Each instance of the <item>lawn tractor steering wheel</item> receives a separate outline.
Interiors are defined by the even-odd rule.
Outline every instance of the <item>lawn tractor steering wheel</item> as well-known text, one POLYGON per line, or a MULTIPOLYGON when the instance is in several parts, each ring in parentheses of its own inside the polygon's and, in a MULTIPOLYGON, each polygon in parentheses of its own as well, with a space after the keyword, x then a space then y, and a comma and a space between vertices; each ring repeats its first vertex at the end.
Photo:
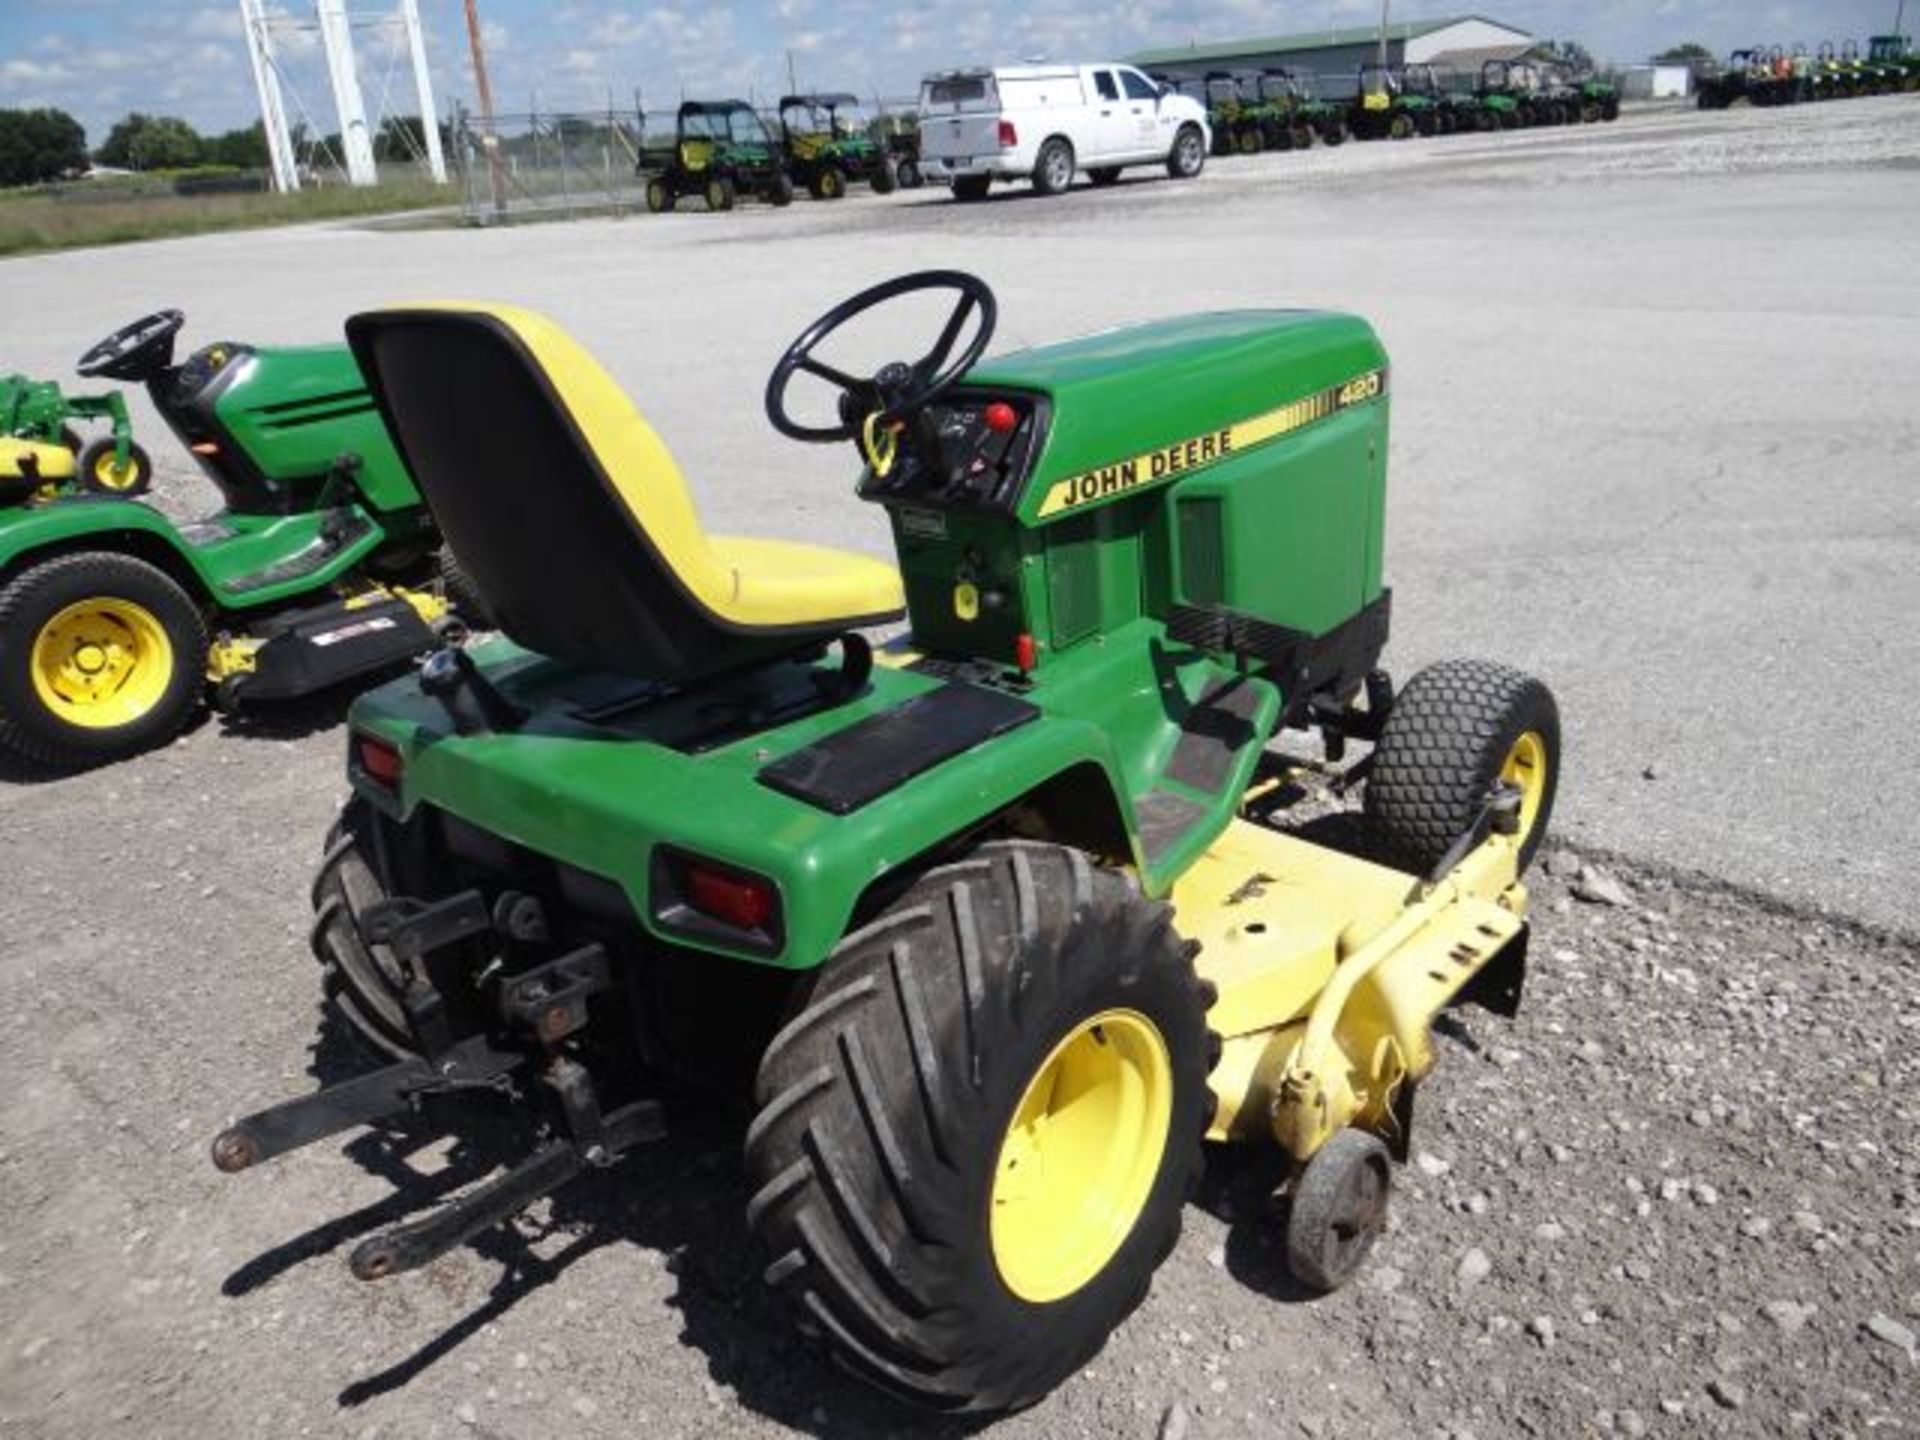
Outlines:
POLYGON ((155 312, 111 334, 87 350, 77 363, 76 370, 84 378, 104 377, 132 381, 144 380, 171 363, 174 337, 184 325, 184 312, 169 309, 155 312))
POLYGON ((867 462, 883 475, 890 466, 899 433, 932 401, 955 385, 980 358, 994 332, 998 304, 988 284, 973 275, 953 270, 929 270, 900 276, 854 295, 815 321, 785 352, 769 378, 765 402, 769 419, 780 433, 811 444, 856 439, 867 462), (832 334, 858 316, 886 302, 914 292, 949 289, 958 292, 953 309, 933 346, 915 363, 891 362, 863 380, 814 358, 814 351, 832 334), (785 407, 788 384, 801 370, 839 387, 838 410, 842 423, 830 427, 797 422, 785 407), (978 314, 978 325, 970 341, 955 354, 956 346, 969 319, 978 314))

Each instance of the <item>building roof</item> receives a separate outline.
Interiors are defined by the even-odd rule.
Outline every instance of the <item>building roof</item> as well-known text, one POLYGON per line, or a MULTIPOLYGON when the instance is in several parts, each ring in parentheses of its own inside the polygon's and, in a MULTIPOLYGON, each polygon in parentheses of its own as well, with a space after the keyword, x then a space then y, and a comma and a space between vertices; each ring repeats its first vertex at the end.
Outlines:
MULTIPOLYGON (((1256 53, 1279 52, 1300 52, 1368 44, 1380 39, 1379 25, 1310 31, 1280 36, 1252 37, 1223 43, 1199 44, 1140 52, 1130 57, 1130 63, 1142 66, 1167 63, 1233 59, 1256 53)), ((1407 42, 1462 23, 1476 20, 1510 29, 1516 28, 1480 15, 1459 15, 1436 19, 1391 23, 1385 28, 1389 41, 1407 42)))
POLYGON ((1529 56, 1539 47, 1532 43, 1518 43, 1510 45, 1454 49, 1436 54, 1426 62, 1438 70, 1451 70, 1477 73, 1487 61, 1510 61, 1529 56))

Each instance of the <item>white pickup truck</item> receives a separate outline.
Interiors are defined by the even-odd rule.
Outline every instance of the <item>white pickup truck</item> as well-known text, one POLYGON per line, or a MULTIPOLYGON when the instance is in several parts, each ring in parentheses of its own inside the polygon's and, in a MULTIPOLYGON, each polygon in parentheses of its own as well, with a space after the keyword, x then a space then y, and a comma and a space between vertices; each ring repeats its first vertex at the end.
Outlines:
POLYGON ((1199 175, 1212 143, 1204 107, 1195 99, 1164 89, 1135 68, 1115 63, 1072 65, 1026 65, 946 72, 925 77, 919 102, 922 172, 930 179, 949 182, 957 201, 981 200, 995 180, 1030 179, 1039 194, 1055 194, 1068 189, 1077 170, 1084 170, 1095 185, 1112 184, 1126 166, 1163 165, 1174 178, 1187 179, 1199 175))

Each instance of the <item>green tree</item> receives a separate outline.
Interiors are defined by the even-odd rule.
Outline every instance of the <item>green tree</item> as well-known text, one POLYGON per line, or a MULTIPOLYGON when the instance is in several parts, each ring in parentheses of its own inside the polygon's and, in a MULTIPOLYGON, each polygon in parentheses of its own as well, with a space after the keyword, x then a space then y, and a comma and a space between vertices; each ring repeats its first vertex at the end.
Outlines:
POLYGON ((203 157, 207 163, 232 166, 244 169, 265 169, 271 162, 262 123, 256 121, 253 125, 208 137, 204 144, 203 157))
POLYGON ((1712 61, 1716 58, 1713 52, 1704 45, 1698 42, 1689 41, 1672 46, 1652 57, 1657 62, 1695 64, 1712 61))
POLYGON ((1596 68, 1592 53, 1578 40, 1548 41, 1546 49, 1553 58, 1564 63, 1577 73, 1588 73, 1596 68))
POLYGON ((178 169, 202 163, 206 143, 187 121, 174 117, 159 117, 133 112, 114 125, 107 138, 95 153, 100 164, 135 170, 178 169))
POLYGON ((86 170, 87 160, 84 131, 78 122, 62 110, 44 108, 29 110, 0 110, 0 187, 41 183, 86 170))

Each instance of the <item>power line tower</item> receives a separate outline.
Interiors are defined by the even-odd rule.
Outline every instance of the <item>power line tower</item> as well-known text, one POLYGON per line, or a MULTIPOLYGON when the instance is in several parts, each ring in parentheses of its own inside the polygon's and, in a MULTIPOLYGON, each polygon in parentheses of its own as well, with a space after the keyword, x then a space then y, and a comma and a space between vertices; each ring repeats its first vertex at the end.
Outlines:
POLYGON ((306 124, 312 119, 283 65, 276 36, 291 32, 318 32, 327 65, 342 149, 342 167, 351 185, 377 184, 373 137, 360 84, 353 37, 355 28, 384 31, 391 48, 397 35, 409 50, 427 168, 436 184, 447 179, 417 0, 398 0, 392 11, 380 14, 349 14, 345 0, 314 0, 312 20, 284 12, 267 13, 264 0, 238 0, 255 80, 276 189, 285 193, 300 189, 301 177, 288 117, 288 92, 306 124))

